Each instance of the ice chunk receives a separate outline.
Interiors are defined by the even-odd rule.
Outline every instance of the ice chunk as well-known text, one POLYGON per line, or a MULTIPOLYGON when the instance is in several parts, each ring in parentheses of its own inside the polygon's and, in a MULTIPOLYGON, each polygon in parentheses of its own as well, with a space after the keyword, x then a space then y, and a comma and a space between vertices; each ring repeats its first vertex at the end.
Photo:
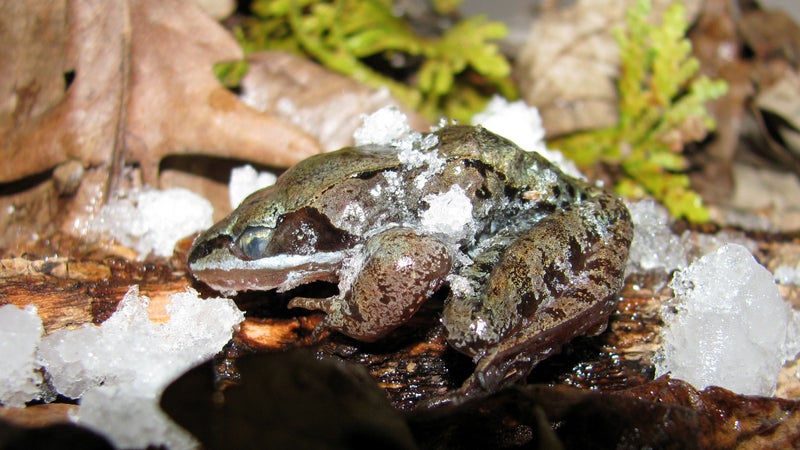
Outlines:
POLYGON ((57 391, 69 397, 81 397, 78 421, 108 436, 118 447, 131 448, 165 445, 172 449, 193 447, 193 439, 176 427, 158 409, 158 397, 167 384, 186 370, 215 354, 228 342, 235 326, 243 320, 243 315, 231 300, 222 298, 199 299, 196 292, 190 290, 170 296, 171 302, 167 307, 169 321, 160 324, 150 321, 147 314, 148 298, 138 295, 137 287, 132 287, 120 303, 116 312, 100 326, 89 325, 77 330, 61 330, 45 337, 40 346, 39 358, 57 391))
POLYGON ((266 171, 258 171, 250 165, 247 165, 235 168, 231 171, 231 175, 229 183, 229 199, 231 207, 235 209, 247 196, 256 191, 275 183, 277 176, 273 173, 266 171))
POLYGON ((670 285, 676 294, 673 303, 664 308, 662 315, 665 324, 662 334, 664 343, 656 358, 656 376, 671 372, 672 377, 685 380, 699 388, 716 385, 744 394, 771 395, 775 389, 780 369, 785 360, 793 358, 800 349, 797 330, 800 325, 800 318, 782 298, 769 272, 757 262, 746 248, 738 244, 727 244, 712 253, 705 255, 685 269, 676 273, 670 285))
POLYGON ((548 149, 544 140, 545 132, 540 115, 537 108, 528 105, 522 100, 511 102, 500 96, 494 96, 483 111, 475 115, 472 120, 472 125, 480 125, 492 132, 508 139, 524 150, 538 153, 560 168, 564 172, 576 178, 583 178, 583 176, 572 161, 564 157, 561 152, 548 149))
POLYGON ((460 186, 454 185, 445 193, 429 195, 422 199, 429 204, 428 210, 421 212, 420 219, 422 229, 430 233, 446 235, 456 240, 464 238, 467 234, 472 220, 472 203, 460 186))
POLYGON ((38 398, 40 390, 41 375, 37 370, 39 366, 36 362, 36 349, 40 341, 43 330, 42 322, 37 313, 36 306, 30 305, 23 310, 13 305, 2 305, 0 309, 0 403, 9 407, 24 407, 26 402, 38 398))
POLYGON ((178 240, 198 231, 208 228, 213 224, 212 218, 213 208, 206 199, 186 189, 174 188, 162 191, 151 189, 130 192, 127 197, 114 200, 103 207, 92 227, 93 231, 110 236, 124 245, 134 248, 142 259, 150 253, 165 257, 172 255, 175 245, 178 240))
POLYGON ((39 349, 39 361, 48 368, 50 376, 50 383, 55 390, 66 397, 79 398, 91 387, 104 382, 102 367, 106 364, 98 358, 106 356, 103 352, 93 352, 87 353, 86 349, 90 349, 97 345, 101 336, 100 329, 94 325, 87 325, 82 328, 73 330, 61 329, 45 336, 39 349))
POLYGON ((634 224, 634 234, 628 260, 628 271, 631 272, 656 270, 668 272, 687 266, 687 257, 684 242, 672 232, 669 226, 669 215, 666 209, 651 200, 645 200, 627 204, 634 224))
POLYGON ((387 145, 403 137, 411 132, 406 115, 395 106, 387 106, 382 108, 370 115, 362 115, 362 125, 354 132, 353 137, 356 145, 364 145, 368 144, 387 145))

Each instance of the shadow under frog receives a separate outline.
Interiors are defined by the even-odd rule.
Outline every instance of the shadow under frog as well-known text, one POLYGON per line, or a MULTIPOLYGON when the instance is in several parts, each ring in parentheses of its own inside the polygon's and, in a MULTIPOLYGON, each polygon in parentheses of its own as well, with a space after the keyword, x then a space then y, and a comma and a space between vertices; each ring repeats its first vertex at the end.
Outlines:
POLYGON ((448 126, 426 136, 389 145, 365 145, 312 156, 286 171, 274 185, 252 194, 230 215, 197 238, 189 254, 189 268, 196 278, 225 293, 243 290, 287 290, 316 281, 338 282, 339 294, 329 298, 294 298, 289 306, 323 311, 327 314, 321 325, 362 341, 376 341, 408 320, 434 292, 446 284, 451 288, 442 313, 448 344, 476 361, 478 365, 459 393, 491 392, 527 376, 534 366, 576 336, 601 333, 617 301, 633 229, 628 210, 617 197, 566 175, 537 154, 522 151, 512 143, 480 127, 448 126))

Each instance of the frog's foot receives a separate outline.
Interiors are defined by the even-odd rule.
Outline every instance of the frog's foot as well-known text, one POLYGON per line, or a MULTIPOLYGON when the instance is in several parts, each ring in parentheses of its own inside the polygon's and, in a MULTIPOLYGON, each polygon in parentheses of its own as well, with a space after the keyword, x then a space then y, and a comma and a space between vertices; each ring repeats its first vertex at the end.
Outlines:
POLYGON ((495 392, 504 387, 523 381, 537 364, 551 356, 560 352, 562 345, 579 336, 594 335, 605 329, 611 309, 601 301, 592 305, 586 316, 563 322, 538 334, 534 340, 524 334, 516 334, 499 343, 491 352, 480 358, 472 375, 463 383, 458 392, 468 396, 481 392, 490 393, 495 392))
MULTIPOLYGON (((310 310, 319 310, 329 315, 331 312, 330 308, 333 303, 338 300, 338 296, 333 296, 324 298, 300 297, 295 297, 287 304, 288 308, 300 308, 310 310)), ((314 344, 319 343, 323 338, 327 337, 329 328, 323 319, 314 328, 310 337, 310 342, 314 344)))
POLYGON ((339 300, 339 296, 331 296, 323 298, 303 297, 295 297, 287 304, 288 308, 300 308, 310 310, 318 310, 330 315, 333 311, 332 305, 339 300))
POLYGON ((362 341, 371 342, 384 336, 407 321, 444 281, 451 268, 451 259, 445 245, 432 237, 420 235, 410 228, 396 227, 379 233, 369 238, 364 246, 364 260, 360 271, 350 286, 340 285, 340 296, 321 299, 315 298, 297 298, 291 301, 289 306, 323 311, 327 314, 321 325, 362 341))

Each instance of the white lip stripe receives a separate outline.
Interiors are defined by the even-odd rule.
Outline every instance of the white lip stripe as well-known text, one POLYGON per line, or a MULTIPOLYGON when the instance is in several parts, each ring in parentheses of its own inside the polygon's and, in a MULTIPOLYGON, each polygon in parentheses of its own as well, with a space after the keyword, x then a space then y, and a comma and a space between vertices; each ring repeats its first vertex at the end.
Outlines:
MULTIPOLYGON (((192 271, 221 270, 279 270, 292 268, 311 263, 324 264, 333 264, 344 260, 345 252, 341 251, 336 252, 320 252, 308 255, 281 255, 249 261, 240 260, 232 257, 225 258, 225 261, 217 261, 213 260, 208 257, 196 261, 190 265, 192 271)), ((214 257, 214 252, 210 256, 214 257)))

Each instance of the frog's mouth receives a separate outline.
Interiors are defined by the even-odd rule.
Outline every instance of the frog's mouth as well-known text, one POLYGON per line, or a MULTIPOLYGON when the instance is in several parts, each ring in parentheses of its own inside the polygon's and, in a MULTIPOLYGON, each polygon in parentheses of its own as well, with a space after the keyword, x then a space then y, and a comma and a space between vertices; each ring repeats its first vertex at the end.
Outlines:
POLYGON ((189 262, 189 269, 196 278, 216 290, 226 293, 245 290, 267 290, 276 289, 281 292, 315 281, 335 282, 337 278, 336 274, 345 256, 345 251, 323 252, 307 255, 282 254, 254 260, 244 260, 237 258, 226 248, 216 248, 204 256, 189 262))

